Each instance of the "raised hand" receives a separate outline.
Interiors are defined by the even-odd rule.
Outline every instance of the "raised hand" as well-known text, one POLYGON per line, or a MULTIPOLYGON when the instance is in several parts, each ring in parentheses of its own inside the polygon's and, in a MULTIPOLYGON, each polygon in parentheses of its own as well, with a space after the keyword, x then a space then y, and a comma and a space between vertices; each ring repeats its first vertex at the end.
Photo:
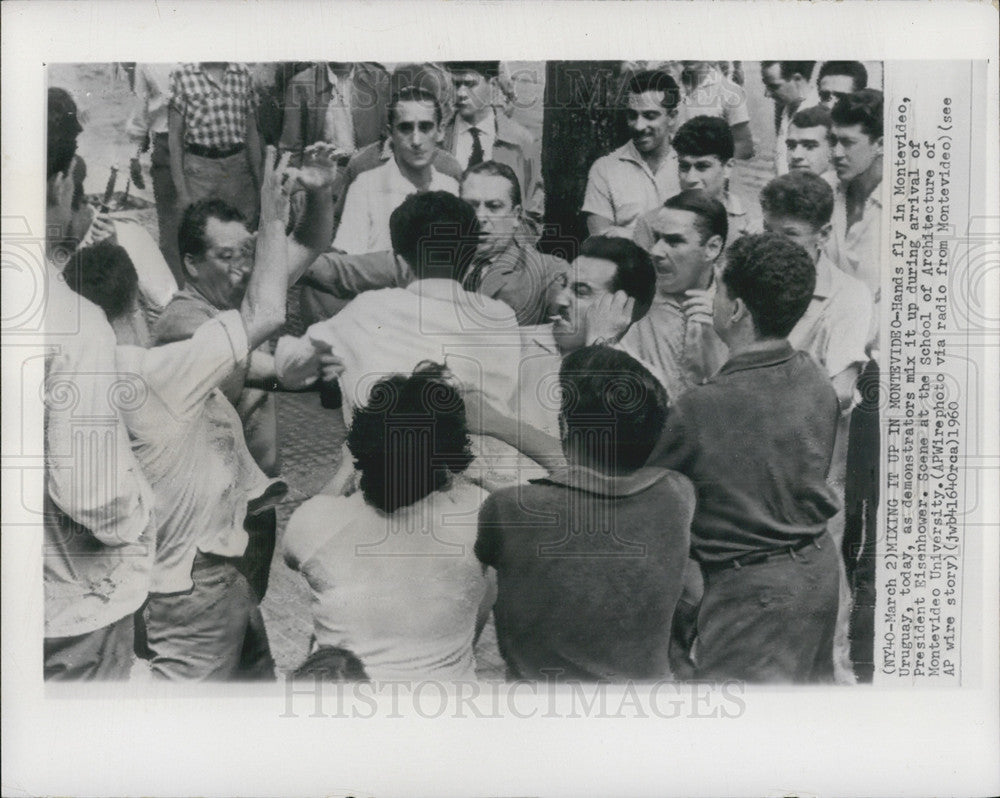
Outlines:
POLYGON ((688 321, 713 326, 713 306, 714 290, 691 289, 685 292, 688 298, 683 302, 682 307, 688 321))
POLYGON ((343 154, 341 150, 328 142, 318 142, 311 145, 304 150, 302 167, 298 168, 289 168, 287 172, 289 179, 295 181, 303 190, 311 192, 325 189, 332 185, 336 178, 338 158, 343 154))
POLYGON ((268 222, 279 221, 284 225, 288 222, 290 208, 289 204, 290 182, 288 165, 290 154, 286 153, 278 157, 276 149, 272 146, 267 146, 263 168, 261 192, 261 206, 260 225, 262 229, 268 222))
POLYGON ((588 308, 585 317, 587 345, 617 343, 628 329, 632 321, 635 301, 623 291, 616 291, 602 296, 588 308))

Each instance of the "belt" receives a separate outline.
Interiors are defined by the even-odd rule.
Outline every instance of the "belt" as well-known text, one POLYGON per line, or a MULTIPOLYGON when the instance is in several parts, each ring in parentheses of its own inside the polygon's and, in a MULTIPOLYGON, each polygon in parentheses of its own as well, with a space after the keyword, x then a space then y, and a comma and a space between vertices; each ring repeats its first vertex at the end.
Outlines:
POLYGON ((739 569, 746 566, 761 564, 782 556, 790 556, 794 558, 794 553, 803 549, 813 543, 817 548, 821 548, 819 541, 819 536, 804 538, 783 547, 765 552, 753 552, 720 562, 706 563, 701 563, 702 573, 709 574, 731 569, 739 569))
POLYGON ((210 159, 222 159, 237 154, 245 149, 244 143, 237 144, 227 148, 216 148, 208 147, 192 143, 185 144, 186 151, 194 155, 210 159))

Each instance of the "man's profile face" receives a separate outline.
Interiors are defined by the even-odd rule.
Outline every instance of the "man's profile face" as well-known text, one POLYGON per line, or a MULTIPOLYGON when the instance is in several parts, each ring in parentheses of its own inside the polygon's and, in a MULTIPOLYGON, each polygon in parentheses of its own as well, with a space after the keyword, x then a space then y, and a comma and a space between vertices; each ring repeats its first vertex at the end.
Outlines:
POLYGON ((830 169, 831 148, 830 143, 830 133, 827 128, 821 125, 816 127, 802 128, 790 124, 788 137, 786 141, 787 153, 787 164, 790 171, 806 171, 821 175, 830 169))
POLYGON ((554 316, 553 335, 561 353, 566 354, 586 345, 586 311, 603 296, 612 293, 612 285, 617 273, 617 265, 609 260, 580 256, 571 263, 567 272, 561 275, 557 284, 558 289, 549 307, 549 315, 554 316))
POLYGON ((493 85, 489 80, 478 72, 470 71, 457 71, 452 74, 452 79, 455 90, 455 107, 460 116, 467 121, 472 122, 481 111, 491 105, 493 94, 493 85))
POLYGON ((787 80, 781 76, 781 64, 772 64, 762 70, 762 78, 765 89, 765 96, 770 98, 782 106, 796 103, 801 99, 798 86, 793 78, 787 80))
POLYGON ((774 214, 763 211, 763 226, 764 232, 777 234, 803 247, 815 261, 818 256, 821 246, 825 243, 830 227, 829 223, 817 229, 808 221, 791 216, 774 214))
POLYGON ((676 130, 679 118, 677 108, 669 111, 663 106, 664 91, 650 91, 639 94, 629 94, 627 101, 627 117, 629 129, 636 149, 641 153, 658 153, 664 146, 668 146, 676 130))
POLYGON ((845 126, 833 126, 833 134, 832 161, 838 177, 842 181, 850 181, 865 173, 877 159, 882 158, 882 137, 872 140, 862 129, 860 124, 845 126))
POLYGON ((689 211, 667 208, 661 208, 653 219, 650 225, 653 241, 650 253, 656 271, 658 292, 669 294, 680 294, 691 289, 703 289, 708 286, 712 272, 712 263, 717 256, 720 247, 717 236, 702 243, 702 235, 697 226, 698 215, 689 211))
POLYGON ((831 111, 839 99, 855 91, 854 80, 852 76, 831 74, 819 79, 818 90, 821 104, 831 111))
POLYGON ((191 266, 196 275, 193 281, 202 295, 215 307, 222 309, 234 309, 239 307, 243 299, 253 266, 255 251, 255 238, 242 222, 234 221, 223 222, 215 218, 208 218, 205 230, 206 251, 203 255, 192 260, 191 266))
POLYGON ((510 245, 519 221, 520 207, 513 204, 511 195, 512 187, 509 181, 503 176, 473 173, 466 176, 461 185, 460 195, 475 211, 480 227, 480 238, 477 248, 477 255, 482 258, 496 257, 510 245))
POLYGON ((713 198, 722 201, 725 192, 726 182, 730 174, 732 161, 723 162, 719 157, 714 155, 692 156, 678 154, 678 171, 681 190, 698 189, 703 190, 713 198))
POLYGON ((395 107, 390 130, 393 152, 399 164, 414 170, 419 170, 429 166, 434 157, 438 135, 439 126, 436 119, 436 112, 433 102, 417 101, 399 101, 395 107))

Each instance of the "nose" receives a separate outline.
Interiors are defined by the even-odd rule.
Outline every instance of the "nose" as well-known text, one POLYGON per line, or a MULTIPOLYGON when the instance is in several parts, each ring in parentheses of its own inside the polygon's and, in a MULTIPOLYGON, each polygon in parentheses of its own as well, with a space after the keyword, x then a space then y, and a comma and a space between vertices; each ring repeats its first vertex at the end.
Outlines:
POLYGON ((654 258, 661 259, 665 258, 668 253, 668 248, 664 240, 658 240, 654 242, 649 254, 654 258))

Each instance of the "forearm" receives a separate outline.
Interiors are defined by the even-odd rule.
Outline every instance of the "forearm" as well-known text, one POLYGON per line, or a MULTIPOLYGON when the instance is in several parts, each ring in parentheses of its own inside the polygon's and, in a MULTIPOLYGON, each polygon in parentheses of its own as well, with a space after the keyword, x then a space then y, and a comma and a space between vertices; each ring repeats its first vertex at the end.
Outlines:
POLYGON ((183 166, 183 152, 184 122, 179 112, 170 109, 168 119, 168 143, 171 175, 178 194, 179 198, 185 198, 189 196, 185 180, 183 166))
POLYGON ((288 242, 290 255, 289 270, 289 284, 294 284, 310 266, 322 252, 328 248, 333 238, 334 201, 331 189, 327 187, 319 191, 308 192, 304 212, 288 242))
POLYGON ((255 264, 241 308, 241 313, 247 333, 250 349, 255 349, 276 332, 285 322, 286 298, 288 283, 287 244, 285 234, 285 223, 281 218, 263 218, 257 238, 255 264))
POLYGON ((565 466, 566 464, 560 441, 525 422, 507 418, 496 418, 490 429, 484 433, 496 438, 514 448, 549 471, 565 466))

